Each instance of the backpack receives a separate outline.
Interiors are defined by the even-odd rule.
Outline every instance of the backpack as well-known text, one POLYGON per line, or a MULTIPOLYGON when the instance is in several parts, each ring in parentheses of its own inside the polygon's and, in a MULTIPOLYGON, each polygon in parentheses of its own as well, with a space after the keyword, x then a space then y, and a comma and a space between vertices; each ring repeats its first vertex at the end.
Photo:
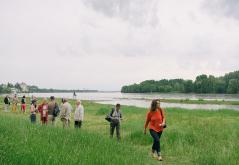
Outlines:
POLYGON ((53 116, 56 117, 59 115, 60 111, 59 107, 56 102, 55 105, 53 112, 53 116))

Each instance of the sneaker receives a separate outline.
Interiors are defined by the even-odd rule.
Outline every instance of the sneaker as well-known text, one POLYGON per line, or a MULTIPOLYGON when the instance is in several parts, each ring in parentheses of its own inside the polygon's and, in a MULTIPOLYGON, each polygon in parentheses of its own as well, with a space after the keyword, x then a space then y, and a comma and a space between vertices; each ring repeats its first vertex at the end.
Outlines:
POLYGON ((158 161, 162 161, 163 160, 161 156, 158 156, 157 159, 158 161))
POLYGON ((158 157, 156 153, 155 152, 151 152, 151 156, 154 158, 157 158, 158 157))

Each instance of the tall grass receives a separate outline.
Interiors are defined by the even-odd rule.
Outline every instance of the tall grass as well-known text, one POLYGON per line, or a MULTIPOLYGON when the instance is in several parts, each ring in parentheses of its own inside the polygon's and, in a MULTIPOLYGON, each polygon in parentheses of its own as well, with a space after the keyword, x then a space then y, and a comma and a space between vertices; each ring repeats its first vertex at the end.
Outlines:
MULTIPOLYGON (((149 154, 152 144, 152 140, 149 134, 143 135, 143 127, 146 113, 146 109, 129 106, 122 106, 123 119, 122 123, 121 132, 122 138, 121 142, 117 142, 116 138, 112 139, 109 138, 109 123, 104 120, 105 115, 110 112, 112 105, 103 105, 84 101, 85 113, 85 120, 80 130, 75 130, 72 124, 70 129, 63 129, 59 118, 55 127, 50 126, 41 126, 40 124, 32 125, 29 120, 29 116, 18 113, 17 114, 0 112, 0 160, 1 164, 98 164, 153 164, 160 163, 151 158, 149 154)), ((211 111, 201 110, 187 110, 175 108, 167 108, 166 112, 168 128, 165 129, 161 139, 161 145, 162 155, 164 159, 163 164, 239 164, 239 112, 228 110, 211 111)))

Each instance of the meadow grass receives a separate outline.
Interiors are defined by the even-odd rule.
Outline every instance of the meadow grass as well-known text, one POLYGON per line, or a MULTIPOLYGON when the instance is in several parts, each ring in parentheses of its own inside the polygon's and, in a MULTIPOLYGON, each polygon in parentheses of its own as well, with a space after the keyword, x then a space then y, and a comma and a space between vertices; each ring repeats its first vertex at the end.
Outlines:
MULTIPOLYGON (((104 118, 106 114, 110 112, 112 105, 107 105, 99 104, 87 101, 82 101, 85 108, 85 120, 80 130, 74 130, 72 121, 70 129, 63 129, 61 122, 58 118, 55 126, 41 126, 39 123, 39 116, 37 116, 38 123, 35 125, 30 124, 29 114, 15 113, 10 112, 6 113, 0 110, 0 164, 204 164, 239 164, 239 112, 230 110, 206 111, 208 110, 188 110, 176 108, 169 108, 165 109, 167 118, 167 127, 163 133, 161 140, 161 149, 164 162, 159 162, 152 159, 149 154, 152 144, 152 140, 149 134, 143 135, 143 127, 147 109, 130 106, 122 106, 123 119, 121 127, 122 140, 118 143, 116 139, 109 139, 109 123, 104 118)), ((70 104, 75 105, 71 99, 70 104)), ((29 110, 29 104, 27 109, 29 110)))

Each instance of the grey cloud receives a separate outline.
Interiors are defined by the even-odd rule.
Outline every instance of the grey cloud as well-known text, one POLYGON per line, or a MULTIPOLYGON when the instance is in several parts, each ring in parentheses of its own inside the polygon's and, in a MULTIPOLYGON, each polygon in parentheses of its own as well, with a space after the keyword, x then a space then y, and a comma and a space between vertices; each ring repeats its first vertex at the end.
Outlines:
POLYGON ((102 1, 96 0, 84 0, 85 5, 92 8, 98 12, 99 12, 109 17, 117 17, 129 22, 133 25, 138 26, 150 25, 151 26, 157 26, 159 21, 158 18, 157 14, 158 6, 157 8, 159 1, 157 0, 147 0, 149 1, 141 0, 100 0, 102 1))
POLYGON ((213 14, 217 14, 226 16, 227 17, 231 17, 237 19, 239 19, 239 1, 237 0, 209 0, 211 1, 205 0, 203 3, 202 7, 207 9, 207 10, 213 14))

